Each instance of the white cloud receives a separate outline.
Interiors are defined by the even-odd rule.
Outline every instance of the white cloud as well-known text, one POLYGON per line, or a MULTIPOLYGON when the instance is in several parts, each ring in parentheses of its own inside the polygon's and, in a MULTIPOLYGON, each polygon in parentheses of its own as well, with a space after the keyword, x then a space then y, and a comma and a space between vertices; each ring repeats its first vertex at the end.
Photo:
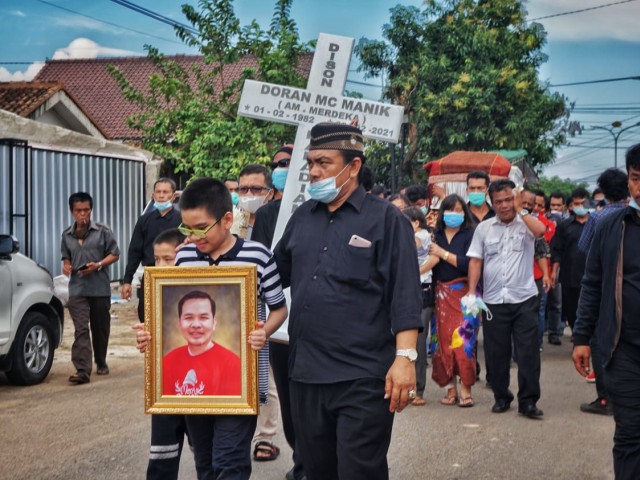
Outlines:
POLYGON ((11 15, 19 17, 26 17, 27 15, 23 12, 19 10, 10 11, 11 15))
MULTIPOLYGON (((102 46, 91 40, 86 38, 77 38, 70 43, 67 47, 57 49, 52 56, 53 59, 58 60, 82 58, 89 58, 127 56, 138 56, 143 55, 137 52, 121 49, 106 47, 102 46)), ((0 81, 28 81, 32 80, 44 65, 44 62, 36 62, 29 66, 26 70, 22 71, 11 72, 4 67, 0 67, 0 81)))
MULTIPOLYGON (((538 20, 546 29, 550 41, 565 41, 614 40, 634 42, 640 42, 637 27, 637 19, 640 15, 640 3, 630 2, 582 12, 538 20)), ((601 6, 606 3, 601 0, 564 0, 560 3, 556 0, 530 0, 525 6, 529 12, 527 18, 533 19, 561 13, 601 6)))
POLYGON ((67 47, 57 49, 54 53, 52 58, 55 60, 62 59, 87 58, 93 58, 109 56, 140 56, 140 53, 127 50, 107 47, 102 46, 91 40, 86 38, 77 38, 70 43, 67 47))
POLYGON ((0 66, 0 81, 6 82, 7 81, 31 81, 44 65, 44 62, 36 62, 32 64, 24 71, 9 72, 6 68, 0 66))

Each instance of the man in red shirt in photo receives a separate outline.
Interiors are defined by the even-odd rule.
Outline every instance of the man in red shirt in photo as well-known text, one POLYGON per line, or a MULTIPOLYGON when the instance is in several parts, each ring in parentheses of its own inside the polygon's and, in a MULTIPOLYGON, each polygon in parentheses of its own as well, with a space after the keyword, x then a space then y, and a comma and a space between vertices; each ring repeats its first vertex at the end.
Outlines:
POLYGON ((241 395, 241 362, 239 356, 212 340, 216 325, 216 304, 208 293, 200 291, 192 291, 182 297, 178 304, 179 328, 188 344, 170 351, 163 359, 163 395, 241 395))

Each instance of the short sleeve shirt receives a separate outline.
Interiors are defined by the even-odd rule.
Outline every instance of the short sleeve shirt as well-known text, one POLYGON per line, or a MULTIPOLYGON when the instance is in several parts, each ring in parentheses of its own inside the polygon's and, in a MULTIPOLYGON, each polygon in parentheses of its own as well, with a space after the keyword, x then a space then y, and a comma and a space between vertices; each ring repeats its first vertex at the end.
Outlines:
POLYGON ((516 216, 511 223, 505 224, 496 217, 484 221, 477 226, 467 256, 483 260, 483 298, 486 303, 493 304, 511 304, 520 303, 530 298, 538 293, 534 280, 533 269, 533 262, 535 237, 520 217, 516 216))
MULTIPOLYGON (((69 260, 75 270, 86 263, 102 261, 109 254, 119 256, 120 251, 115 238, 110 228, 104 224, 91 221, 87 234, 82 243, 75 235, 75 223, 63 231, 61 239, 61 258, 69 260)), ((69 285, 69 296, 75 296, 94 297, 111 296, 110 279, 108 272, 108 266, 89 275, 81 277, 76 274, 71 274, 69 285)))

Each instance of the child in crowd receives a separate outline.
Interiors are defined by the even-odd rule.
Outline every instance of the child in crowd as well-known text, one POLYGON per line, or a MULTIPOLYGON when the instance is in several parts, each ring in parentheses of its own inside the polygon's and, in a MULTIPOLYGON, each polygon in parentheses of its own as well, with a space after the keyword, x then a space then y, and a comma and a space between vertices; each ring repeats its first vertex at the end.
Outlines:
MULTIPOLYGON (((268 337, 280 327, 287 315, 287 307, 275 261, 270 250, 259 243, 241 239, 231 233, 233 218, 231 197, 223 182, 209 178, 200 178, 191 182, 179 198, 182 223, 179 229, 191 242, 178 251, 175 262, 176 266, 224 266, 257 265, 258 328, 249 333, 248 343, 253 350, 259 351, 259 387, 261 404, 266 402, 268 379, 268 350, 262 350, 268 337), (268 319, 265 313, 265 303, 269 306, 268 319)), ((189 415, 184 417, 188 433, 193 447, 198 478, 234 478, 248 480, 251 473, 251 442, 256 426, 256 415, 189 415)), ((144 349, 150 337, 149 332, 138 332, 139 348, 144 349)))

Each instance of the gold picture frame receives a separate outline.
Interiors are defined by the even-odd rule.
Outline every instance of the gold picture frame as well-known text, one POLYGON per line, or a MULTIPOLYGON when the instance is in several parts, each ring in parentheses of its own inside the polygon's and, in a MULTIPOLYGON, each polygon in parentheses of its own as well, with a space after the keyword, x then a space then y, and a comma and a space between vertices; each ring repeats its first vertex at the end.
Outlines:
POLYGON ((250 348, 247 339, 257 322, 257 268, 252 266, 191 267, 146 267, 144 275, 145 328, 152 336, 145 354, 145 412, 155 414, 258 414, 258 380, 257 353, 250 348), (201 314, 191 311, 200 306, 206 311, 201 314), (206 321, 214 309, 213 320, 206 321), (208 295, 213 301, 205 300, 208 295), (180 306, 182 315, 177 314, 180 306))

